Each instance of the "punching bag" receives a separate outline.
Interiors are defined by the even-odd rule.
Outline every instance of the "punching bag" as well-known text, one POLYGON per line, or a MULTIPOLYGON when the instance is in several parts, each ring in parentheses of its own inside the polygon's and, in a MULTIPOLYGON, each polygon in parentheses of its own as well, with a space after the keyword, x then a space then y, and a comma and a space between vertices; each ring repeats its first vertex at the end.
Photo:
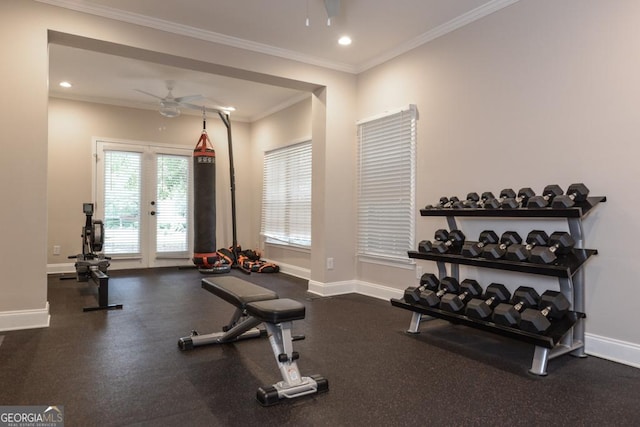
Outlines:
POLYGON ((194 195, 194 250, 193 263, 201 270, 212 271, 219 263, 219 257, 216 251, 216 199, 215 166, 215 152, 204 128, 193 153, 194 195))

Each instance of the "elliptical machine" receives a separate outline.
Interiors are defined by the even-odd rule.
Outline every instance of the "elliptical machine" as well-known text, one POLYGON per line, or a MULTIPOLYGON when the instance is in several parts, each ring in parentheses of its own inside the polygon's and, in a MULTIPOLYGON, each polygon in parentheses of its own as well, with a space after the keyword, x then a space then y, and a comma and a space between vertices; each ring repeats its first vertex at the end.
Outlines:
POLYGON ((102 251, 104 243, 104 223, 100 220, 93 220, 94 208, 93 203, 83 203, 83 211, 86 216, 86 222, 82 229, 82 253, 74 256, 69 256, 69 259, 75 259, 76 277, 78 282, 87 282, 92 278, 98 287, 98 306, 83 308, 83 311, 107 310, 123 308, 122 304, 108 304, 108 279, 107 270, 110 265, 110 257, 106 257, 102 251))

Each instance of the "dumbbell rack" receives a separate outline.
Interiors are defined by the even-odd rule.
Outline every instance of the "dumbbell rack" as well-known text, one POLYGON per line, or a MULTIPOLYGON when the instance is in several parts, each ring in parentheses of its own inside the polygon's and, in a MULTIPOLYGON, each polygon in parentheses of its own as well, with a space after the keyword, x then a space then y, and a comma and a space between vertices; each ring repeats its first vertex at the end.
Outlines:
POLYGON ((455 217, 510 218, 545 218, 550 219, 567 218, 569 231, 575 241, 575 247, 571 253, 561 257, 553 264, 545 265, 499 259, 470 258, 462 256, 459 252, 445 253, 408 251, 409 258, 436 261, 440 279, 448 275, 459 279, 459 265, 465 265, 493 269, 512 271, 558 278, 560 290, 571 304, 571 310, 563 319, 553 322, 551 328, 542 334, 536 334, 451 312, 407 303, 400 299, 391 299, 391 304, 413 312, 408 333, 419 333, 419 326, 425 315, 487 331, 535 345, 535 349, 530 372, 536 375, 547 375, 546 368, 549 360, 567 353, 577 357, 587 357, 584 351, 585 319, 584 265, 590 257, 597 254, 597 250, 583 248, 584 240, 582 221, 599 203, 606 202, 606 197, 588 197, 586 201, 580 203, 570 208, 553 208, 531 209, 526 208, 506 209, 436 209, 420 209, 421 216, 445 217, 450 230, 458 229, 455 217), (446 264, 451 266, 448 274, 446 264))

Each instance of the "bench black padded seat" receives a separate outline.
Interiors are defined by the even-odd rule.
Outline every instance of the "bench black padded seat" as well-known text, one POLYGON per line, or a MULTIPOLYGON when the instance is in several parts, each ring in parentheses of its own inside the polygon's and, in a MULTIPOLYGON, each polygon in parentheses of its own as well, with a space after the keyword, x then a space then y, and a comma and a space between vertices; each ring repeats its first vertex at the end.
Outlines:
POLYGON ((278 299, 277 293, 273 291, 232 276, 227 277, 211 278, 202 279, 201 284, 202 288, 210 292, 237 307, 244 309, 247 304, 256 301, 271 300, 278 299))
POLYGON ((305 305, 299 302, 291 299, 274 299, 268 300, 251 302, 246 305, 246 310, 248 314, 264 322, 277 324, 278 323, 297 320, 304 319, 305 315, 305 305))

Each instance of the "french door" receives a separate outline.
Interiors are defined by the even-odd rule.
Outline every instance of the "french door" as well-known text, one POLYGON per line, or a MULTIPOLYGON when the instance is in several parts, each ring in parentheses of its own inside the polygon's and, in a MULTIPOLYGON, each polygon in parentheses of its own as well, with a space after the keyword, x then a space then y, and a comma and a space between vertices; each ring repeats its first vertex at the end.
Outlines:
POLYGON ((192 150, 184 148, 124 143, 104 140, 96 140, 96 163, 95 174, 96 218, 103 220, 105 226, 103 251, 111 257, 113 268, 138 268, 183 265, 188 264, 192 251, 192 219, 191 180, 192 150))

